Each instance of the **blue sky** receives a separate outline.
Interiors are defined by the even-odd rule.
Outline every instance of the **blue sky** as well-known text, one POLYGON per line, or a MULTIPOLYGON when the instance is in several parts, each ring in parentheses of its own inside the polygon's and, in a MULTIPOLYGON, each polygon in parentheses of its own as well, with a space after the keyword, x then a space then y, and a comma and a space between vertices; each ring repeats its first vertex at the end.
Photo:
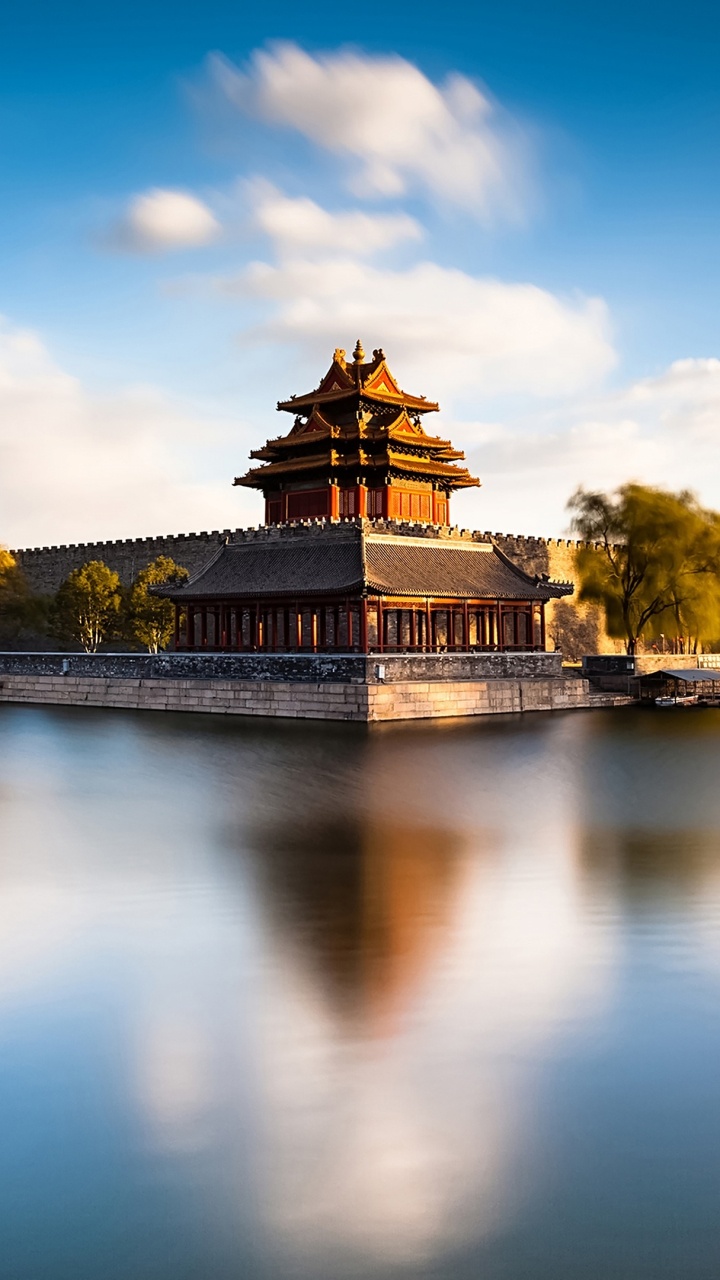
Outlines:
POLYGON ((483 528, 556 534, 568 524, 564 502, 577 484, 610 486, 628 478, 695 488, 706 503, 720 506, 720 335, 719 331, 720 81, 716 71, 720 11, 708 5, 607 4, 592 11, 576 4, 374 5, 341 15, 335 6, 128 3, 115 10, 79 2, 65 8, 30 2, 4 21, 0 56, 0 539, 15 545, 258 522, 260 501, 228 487, 251 447, 279 430, 275 399, 316 384, 335 346, 381 345, 407 389, 440 398, 444 416, 434 428, 461 444, 484 487, 455 501, 454 519, 483 528))

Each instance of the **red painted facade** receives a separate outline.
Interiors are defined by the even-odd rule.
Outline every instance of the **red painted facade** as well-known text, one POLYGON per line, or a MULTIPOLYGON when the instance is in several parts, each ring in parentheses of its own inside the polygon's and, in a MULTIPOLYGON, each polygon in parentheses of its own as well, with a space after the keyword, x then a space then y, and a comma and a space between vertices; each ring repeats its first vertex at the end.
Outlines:
POLYGON ((435 402, 403 392, 388 368, 382 350, 376 350, 367 362, 359 342, 350 363, 338 348, 328 372, 314 391, 279 403, 278 409, 295 415, 295 423, 289 434, 269 441, 250 455, 264 464, 253 468, 234 483, 262 490, 265 500, 265 522, 273 525, 302 520, 347 518, 394 519, 445 525, 450 521, 449 501, 452 491, 480 483, 458 464, 465 456, 446 440, 427 434, 421 423, 426 414, 438 411, 435 402))

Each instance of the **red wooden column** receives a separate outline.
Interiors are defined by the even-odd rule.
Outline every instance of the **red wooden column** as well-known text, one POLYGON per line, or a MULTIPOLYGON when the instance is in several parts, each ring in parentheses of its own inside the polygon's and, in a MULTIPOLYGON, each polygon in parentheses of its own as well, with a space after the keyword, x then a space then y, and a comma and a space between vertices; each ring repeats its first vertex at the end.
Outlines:
POLYGON ((426 620, 426 652, 433 652, 432 618, 430 605, 430 601, 426 600, 425 608, 426 620))
POLYGON ((337 484, 331 482, 330 487, 330 518, 334 519, 338 519, 340 510, 339 503, 339 488, 337 484))
POLYGON ((202 605, 200 610, 201 616, 201 647, 206 648, 208 641, 207 612, 207 605, 202 605))
POLYGON ((367 515, 367 488, 364 484, 360 483, 357 490, 358 498, 358 516, 365 518, 367 515))
POLYGON ((384 652, 385 630, 385 624, 383 602, 381 597, 377 598, 377 625, 378 649, 380 653, 384 652))
POLYGON ((180 633, 181 611, 181 606, 177 604, 175 606, 175 620, 174 643, 175 650, 178 650, 180 646, 180 633))
POLYGON ((367 600, 363 597, 360 603, 360 648, 363 653, 368 653, 368 629, 367 606, 367 600))
POLYGON ((541 647, 544 652, 546 649, 546 631, 545 608, 546 608, 545 601, 542 601, 540 605, 541 633, 541 647))
POLYGON ((413 607, 410 612, 410 647, 414 652, 417 648, 417 617, 415 609, 413 607))
POLYGON ((466 599, 463 605, 463 647, 464 651, 468 651, 470 646, 469 643, 469 618, 468 603, 466 599))
POLYGON ((261 648, 262 638, 262 625, 259 599, 255 603, 255 619, 254 632, 255 630, 254 645, 255 649, 259 650, 261 648))
POLYGON ((347 643, 348 651, 352 651, 353 636, 352 616, 349 597, 345 601, 346 622, 347 636, 347 643))

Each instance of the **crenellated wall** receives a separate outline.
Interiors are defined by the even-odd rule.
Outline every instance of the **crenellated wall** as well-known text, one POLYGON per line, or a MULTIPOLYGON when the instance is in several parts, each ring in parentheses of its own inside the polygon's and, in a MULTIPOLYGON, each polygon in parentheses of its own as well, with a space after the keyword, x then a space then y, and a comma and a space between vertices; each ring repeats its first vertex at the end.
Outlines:
MULTIPOLYGON (((33 592, 44 595, 54 594, 71 571, 92 560, 101 560, 118 573, 124 585, 129 585, 140 570, 160 555, 167 555, 194 574, 213 556, 223 541, 292 537, 295 525, 261 527, 257 529, 216 530, 184 534, 170 534, 144 538, 17 549, 13 553, 33 592)), ((492 539, 507 556, 527 572, 545 574, 555 581, 576 581, 575 552, 582 544, 568 540, 453 529, 449 531, 433 525, 378 520, 374 523, 383 530, 411 533, 415 536, 466 538, 470 540, 492 539)), ((578 659, 584 654, 622 651, 621 643, 609 639, 605 633, 601 611, 595 606, 578 603, 574 597, 549 602, 547 613, 548 647, 560 648, 567 658, 578 659)), ((325 521, 303 522, 321 530, 325 521)))
POLYGON ((71 571, 93 560, 101 560, 117 573, 124 585, 130 585, 138 572, 160 555, 169 556, 192 573, 196 572, 213 556, 224 539, 233 535, 231 530, 183 534, 171 534, 145 538, 39 547, 13 550, 12 553, 23 572, 32 591, 41 595, 54 594, 71 571))
MULTIPOLYGON (((587 654, 616 653, 624 652, 623 642, 607 636, 602 609, 592 603, 581 603, 573 596, 564 599, 549 601, 546 613, 547 644, 561 650, 566 658, 577 660, 587 654)), ((567 539, 555 539, 496 533, 491 536, 506 555, 527 572, 546 573, 552 580, 577 582, 576 551, 587 544, 567 539)))

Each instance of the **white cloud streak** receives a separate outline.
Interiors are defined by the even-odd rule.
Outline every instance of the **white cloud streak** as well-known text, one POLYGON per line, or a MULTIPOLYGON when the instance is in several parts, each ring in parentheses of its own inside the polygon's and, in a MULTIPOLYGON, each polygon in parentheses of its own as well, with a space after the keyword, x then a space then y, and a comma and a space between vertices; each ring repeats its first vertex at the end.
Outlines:
POLYGON ((692 358, 676 361, 661 373, 589 399, 581 396, 546 413, 531 412, 521 420, 486 425, 457 422, 451 425, 452 436, 468 452, 472 465, 479 468, 485 485, 482 493, 456 500, 455 511, 486 528, 548 534, 560 533, 567 527, 566 501, 578 485, 607 490, 631 479, 672 489, 691 488, 707 505, 720 509, 720 359, 692 358))
POLYGON ((312 262, 300 257, 275 264, 256 262, 235 277, 215 281, 215 287, 224 294, 270 304, 272 315, 248 334, 252 339, 296 344, 309 353, 361 335, 368 349, 381 344, 396 365, 431 398, 472 392, 488 396, 502 394, 567 395, 593 384, 613 366, 615 359, 606 307, 600 299, 565 300, 530 284, 510 284, 424 261, 405 270, 384 269, 348 258, 312 262))
POLYGON ((220 235, 220 224, 208 206, 195 195, 182 191, 156 188, 132 198, 123 216, 105 239, 106 247, 128 253, 159 253, 205 246, 220 235))
POLYGON ((277 252, 282 256, 302 255, 308 257, 348 253, 359 258, 369 257, 405 242, 417 242, 423 239, 423 229, 415 219, 406 214, 369 214, 363 211, 329 212, 308 197, 290 198, 269 183, 259 180, 249 185, 248 196, 252 210, 251 219, 254 228, 271 240, 277 252))
POLYGON ((212 77, 228 100, 246 114, 295 130, 320 148, 348 159, 349 185, 357 196, 396 198, 415 188, 486 219, 498 213, 521 219, 527 202, 526 149, 519 131, 489 98, 464 76, 452 75, 438 88, 417 67, 398 56, 370 56, 349 49, 313 56, 290 43, 279 43, 254 53, 244 71, 217 54, 209 61, 212 77))

